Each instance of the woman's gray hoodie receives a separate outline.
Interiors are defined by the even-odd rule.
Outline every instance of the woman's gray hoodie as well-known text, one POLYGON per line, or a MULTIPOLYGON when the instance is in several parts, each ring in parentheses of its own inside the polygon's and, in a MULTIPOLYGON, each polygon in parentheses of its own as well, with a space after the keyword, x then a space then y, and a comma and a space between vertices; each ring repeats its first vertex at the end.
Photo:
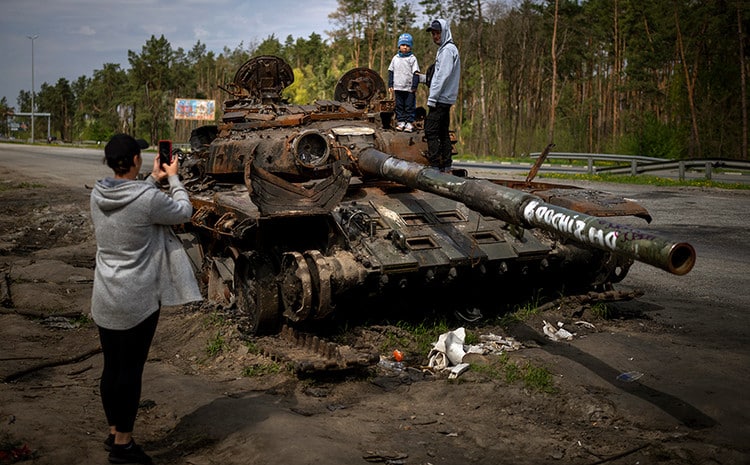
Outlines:
POLYGON ((431 81, 428 99, 428 107, 434 107, 438 103, 453 105, 457 99, 459 87, 460 75, 460 58, 458 50, 452 39, 452 35, 447 21, 443 19, 437 19, 441 26, 441 42, 436 54, 434 73, 431 81))
POLYGON ((169 226, 188 222, 193 210, 188 195, 177 175, 169 176, 170 196, 161 191, 151 176, 146 181, 126 180, 107 178, 97 181, 90 198, 91 213, 97 242, 96 264, 91 306, 93 319, 99 327, 116 330, 129 329, 139 324, 163 305, 178 305, 202 299, 188 255, 169 226))

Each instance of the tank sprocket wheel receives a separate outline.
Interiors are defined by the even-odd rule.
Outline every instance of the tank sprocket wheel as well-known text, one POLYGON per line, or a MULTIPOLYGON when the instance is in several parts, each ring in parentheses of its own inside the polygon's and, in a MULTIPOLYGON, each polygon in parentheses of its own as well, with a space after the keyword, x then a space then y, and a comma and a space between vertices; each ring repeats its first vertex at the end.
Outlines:
POLYGON ((268 258, 256 252, 241 255, 236 259, 234 279, 237 307, 242 318, 241 329, 245 332, 251 334, 270 334, 278 331, 280 322, 280 303, 276 272, 268 258))

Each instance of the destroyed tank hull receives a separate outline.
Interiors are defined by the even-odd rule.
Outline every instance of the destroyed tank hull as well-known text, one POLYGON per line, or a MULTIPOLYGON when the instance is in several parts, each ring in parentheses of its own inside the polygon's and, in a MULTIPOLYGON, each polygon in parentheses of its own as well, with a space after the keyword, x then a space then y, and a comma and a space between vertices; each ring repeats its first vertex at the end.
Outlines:
POLYGON ((696 255, 690 244, 677 242, 612 222, 607 217, 634 216, 650 221, 648 213, 640 205, 605 194, 571 187, 516 181, 490 181, 466 177, 464 173, 445 174, 427 166, 426 147, 420 118, 413 133, 395 131, 392 121, 393 101, 387 100, 383 80, 369 69, 358 68, 347 73, 337 84, 333 100, 298 106, 283 102, 281 91, 294 80, 290 67, 280 58, 264 56, 245 62, 228 87, 231 97, 225 104, 222 125, 197 128, 191 138, 192 149, 182 162, 181 173, 195 209, 192 220, 182 237, 204 282, 208 300, 236 306, 246 332, 259 333, 277 332, 282 325, 318 321, 357 311, 365 301, 413 296, 441 299, 448 295, 461 299, 489 297, 497 301, 520 289, 602 289, 623 279, 635 259, 679 275, 691 271, 696 255))

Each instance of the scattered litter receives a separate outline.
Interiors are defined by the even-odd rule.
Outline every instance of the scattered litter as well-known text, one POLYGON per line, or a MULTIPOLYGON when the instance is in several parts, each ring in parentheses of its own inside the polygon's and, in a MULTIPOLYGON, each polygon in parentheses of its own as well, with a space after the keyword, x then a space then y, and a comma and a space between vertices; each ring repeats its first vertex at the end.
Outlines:
POLYGON ((481 319, 483 316, 479 308, 471 308, 473 309, 468 309, 462 312, 460 311, 456 311, 455 314, 458 317, 468 322, 475 322, 481 319))
POLYGON ((144 410, 148 411, 155 407, 157 405, 155 401, 150 399, 144 399, 139 402, 139 404, 138 408, 144 410))
POLYGON ((569 340, 573 340, 574 334, 564 329, 562 322, 558 322, 558 327, 556 327, 545 320, 543 320, 544 325, 543 330, 544 334, 550 339, 554 341, 569 340))
POLYGON ((470 364, 468 363, 461 363, 451 368, 449 374, 448 379, 455 379, 463 373, 469 369, 470 364))
POLYGON ((0 463, 13 463, 19 461, 34 460, 35 453, 31 450, 27 444, 24 444, 19 446, 3 444, 2 449, 0 449, 0 463))
POLYGON ((404 463, 403 460, 408 458, 408 454, 399 452, 368 451, 363 455, 363 459, 368 462, 377 463, 389 463, 393 464, 400 463, 404 463))
POLYGON ((428 356, 429 361, 428 366, 438 370, 443 370, 451 366, 460 364, 465 354, 464 346, 465 336, 465 328, 461 327, 455 330, 444 333, 439 336, 438 340, 434 345, 428 356))
POLYGON ((573 323, 576 325, 585 327, 589 329, 596 330, 596 326, 591 323, 586 321, 580 320, 573 323))
POLYGON ((398 362, 402 362, 403 360, 403 352, 397 349, 395 349, 392 354, 395 361, 398 362))
POLYGON ((626 382, 632 382, 641 378, 644 374, 640 372, 634 371, 630 372, 621 373, 621 374, 617 376, 617 380, 623 381, 626 382))
POLYGON ((50 327, 62 329, 76 329, 81 325, 78 323, 73 323, 70 319, 63 317, 53 316, 49 316, 42 321, 42 325, 43 324, 50 327))
POLYGON ((379 366, 388 370, 400 372, 404 369, 404 364, 400 361, 396 361, 385 359, 381 357, 380 361, 378 363, 379 366))
POLYGON ((511 337, 506 337, 490 334, 478 336, 481 342, 475 345, 465 345, 465 329, 461 327, 455 330, 447 332, 439 336, 438 341, 434 343, 433 348, 428 355, 428 367, 437 371, 450 370, 449 379, 457 378, 469 368, 469 364, 464 362, 464 357, 468 354, 493 355, 499 355, 505 352, 519 350, 523 344, 511 337))
POLYGON ((519 350, 522 346, 521 342, 509 336, 505 337, 490 333, 488 334, 479 336, 481 343, 474 346, 470 346, 470 350, 467 351, 475 352, 476 348, 480 349, 482 354, 486 354, 499 355, 505 352, 519 350))

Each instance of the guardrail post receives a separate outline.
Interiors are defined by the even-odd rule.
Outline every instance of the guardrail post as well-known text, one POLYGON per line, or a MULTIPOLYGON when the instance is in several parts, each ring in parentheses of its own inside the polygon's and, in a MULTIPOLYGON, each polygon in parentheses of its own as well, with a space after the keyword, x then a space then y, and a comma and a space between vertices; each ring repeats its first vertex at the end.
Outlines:
POLYGON ((594 173, 593 166, 593 157, 591 157, 589 156, 587 160, 588 164, 587 163, 588 169, 588 174, 591 175, 594 173))
POLYGON ((712 178, 712 165, 710 162, 706 162, 705 165, 705 176, 706 180, 711 180, 712 178))
POLYGON ((678 177, 680 181, 684 181, 685 179, 685 164, 683 160, 680 160, 679 163, 678 173, 679 173, 678 177))
POLYGON ((637 160, 633 159, 631 161, 631 174, 632 176, 636 176, 637 174, 637 160))

